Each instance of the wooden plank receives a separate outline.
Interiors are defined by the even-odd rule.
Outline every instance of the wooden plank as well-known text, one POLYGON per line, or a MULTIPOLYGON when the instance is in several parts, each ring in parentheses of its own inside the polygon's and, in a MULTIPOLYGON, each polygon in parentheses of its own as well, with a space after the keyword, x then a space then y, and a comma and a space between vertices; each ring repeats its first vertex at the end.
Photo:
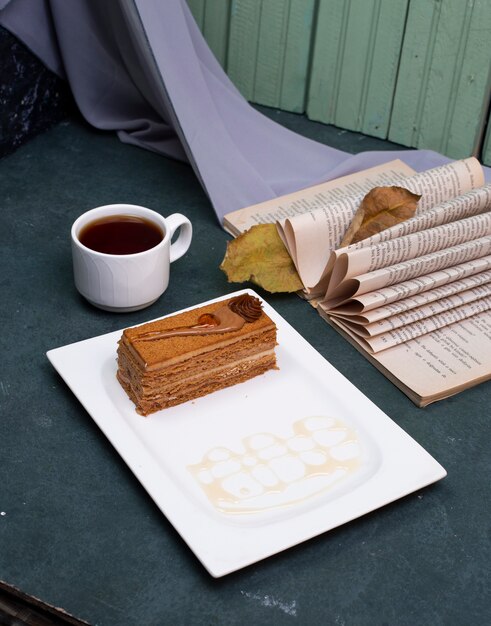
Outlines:
POLYGON ((231 6, 231 0, 208 0, 205 4, 204 8, 203 27, 203 32, 206 40, 220 64, 226 69, 227 65, 227 55, 231 6))
POLYGON ((440 17, 441 3, 436 3, 431 0, 412 0, 409 9, 397 83, 389 134, 389 139, 407 146, 416 146, 418 141, 418 133, 423 113, 425 96, 429 79, 431 61, 440 17))
POLYGON ((226 68, 230 18, 231 6, 231 0, 187 0, 190 9, 209 46, 222 66, 226 68))
POLYGON ((227 69, 229 76, 244 97, 248 100, 252 100, 254 93, 257 52, 259 37, 259 28, 261 12, 261 0, 233 0, 231 11, 227 69))
POLYGON ((488 119, 487 130, 483 147, 482 156, 482 162, 486 165, 491 166, 491 112, 488 119))
POLYGON ((203 31, 204 16, 205 6, 205 0, 187 0, 187 3, 199 28, 203 31))
POLYGON ((315 0, 235 0, 232 4, 229 49, 228 70, 230 76, 246 98, 254 102, 290 111, 303 112, 304 108, 307 79, 309 70, 310 48, 315 0))
POLYGON ((290 111, 304 112, 306 86, 309 67, 310 45, 315 2, 311 0, 263 0, 261 16, 257 56, 257 65, 253 99, 256 102, 290 111))
POLYGON ((489 41, 491 33, 491 3, 487 0, 411 0, 389 134, 389 139, 410 146, 433 149, 454 158, 461 158, 477 153, 480 144, 489 101, 489 80, 491 65, 489 50, 489 41))
POLYGON ((319 6, 315 30, 315 38, 310 78, 310 86, 308 95, 307 110, 308 117, 314 120, 333 124, 337 106, 337 96, 339 89, 349 13, 349 2, 342 2, 342 0, 324 0, 319 6))
MULTIPOLYGON (((487 0, 474 0, 471 11, 469 2, 464 26, 459 44, 456 72, 451 91, 451 102, 453 106, 449 108, 442 152, 454 158, 459 158, 478 154, 482 139, 489 109, 491 68, 490 44, 491 40, 491 3, 487 0)), ((445 57, 445 46, 440 56, 445 57)), ((452 11, 453 1, 447 10, 452 11)), ((442 17, 447 16, 442 11, 442 17)), ((434 119, 429 121, 430 126, 434 119)))
POLYGON ((307 112, 311 119, 385 138, 387 134, 402 42, 408 2, 403 0, 320 0, 317 19, 307 112))
POLYGON ((289 0, 269 0, 262 2, 262 6, 256 64, 257 64, 254 86, 254 90, 252 99, 256 102, 270 106, 279 106, 284 68, 286 42, 290 4, 289 0))
POLYGON ((310 60, 314 29, 314 21, 316 4, 315 0, 291 0, 290 7, 286 41, 286 47, 284 51, 284 68, 281 93, 278 106, 285 110, 300 113, 305 111, 307 87, 310 71, 310 60))
POLYGON ((398 0, 398 2, 384 0, 375 4, 371 24, 372 34, 369 50, 373 50, 368 73, 361 116, 360 131, 366 134, 383 138, 387 137, 389 127, 396 82, 407 14, 408 0, 398 0))

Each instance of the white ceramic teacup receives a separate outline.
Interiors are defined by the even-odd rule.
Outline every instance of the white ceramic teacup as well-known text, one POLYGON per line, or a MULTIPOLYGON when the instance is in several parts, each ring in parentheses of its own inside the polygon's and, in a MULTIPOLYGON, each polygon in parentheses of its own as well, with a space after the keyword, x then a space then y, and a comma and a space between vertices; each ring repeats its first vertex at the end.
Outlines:
POLYGON ((182 256, 189 248, 192 237, 192 225, 186 217, 177 213, 165 218, 158 213, 140 206, 125 204, 114 204, 95 208, 81 215, 74 223, 71 230, 73 269, 76 288, 90 303, 102 309, 117 312, 129 312, 144 308, 155 302, 165 291, 169 282, 170 264, 182 256), (136 216, 151 221, 159 227, 163 234, 163 239, 155 246, 145 251, 132 254, 110 254, 94 251, 81 243, 79 237, 84 227, 93 222, 113 215, 136 216), (178 227, 181 231, 176 241, 171 244, 171 240, 178 227))

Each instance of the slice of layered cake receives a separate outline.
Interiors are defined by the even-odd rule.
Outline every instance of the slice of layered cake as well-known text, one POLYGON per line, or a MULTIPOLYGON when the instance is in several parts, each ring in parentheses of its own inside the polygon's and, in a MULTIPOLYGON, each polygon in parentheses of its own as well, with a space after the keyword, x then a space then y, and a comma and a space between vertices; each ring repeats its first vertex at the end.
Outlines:
POLYGON ((125 330, 119 343, 117 377, 130 398, 135 403, 137 412, 144 415, 194 399, 220 389, 240 383, 276 367, 275 347, 276 343, 276 326, 263 310, 259 299, 248 294, 238 296, 125 330))

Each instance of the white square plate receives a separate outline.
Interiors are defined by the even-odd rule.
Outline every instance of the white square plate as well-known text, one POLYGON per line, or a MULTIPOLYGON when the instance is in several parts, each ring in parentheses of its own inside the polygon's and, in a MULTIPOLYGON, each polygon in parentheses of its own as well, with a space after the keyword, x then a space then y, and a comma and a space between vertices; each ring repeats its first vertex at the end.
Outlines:
MULTIPOLYGON (((420 446, 335 369, 270 306, 263 301, 264 310, 278 326, 277 357, 279 368, 249 381, 142 418, 116 379, 116 350, 121 330, 48 351, 49 360, 210 574, 218 578, 334 528, 443 478, 447 472, 420 446)), ((215 300, 246 292, 256 295, 252 290, 243 290, 215 300)))

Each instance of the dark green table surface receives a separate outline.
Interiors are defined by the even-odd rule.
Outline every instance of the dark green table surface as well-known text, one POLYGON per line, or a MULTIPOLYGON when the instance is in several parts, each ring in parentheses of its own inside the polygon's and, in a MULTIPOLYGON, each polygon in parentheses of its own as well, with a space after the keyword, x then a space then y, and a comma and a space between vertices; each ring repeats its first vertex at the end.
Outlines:
MULTIPOLYGON (((294 294, 265 297, 315 348, 448 469, 447 479, 342 527, 217 581, 209 576, 45 358, 46 350, 144 321, 235 290, 219 269, 228 236, 222 231, 190 167, 120 143, 115 136, 94 131, 75 119, 46 133, 0 161, 1 348, 0 375, 0 579, 92 623, 105 626, 181 624, 326 624, 336 626, 365 624, 446 625, 491 624, 490 564, 491 558, 489 382, 425 409, 417 408, 294 294), (172 266, 171 284, 162 298, 150 308, 133 314, 109 314, 91 307, 76 293, 72 279, 69 232, 73 219, 89 208, 115 202, 139 203, 166 214, 178 211, 187 215, 194 224, 194 241, 188 254, 172 266)), ((305 134, 349 151, 384 148, 384 143, 315 124, 297 116, 266 111, 271 116, 305 134)))

